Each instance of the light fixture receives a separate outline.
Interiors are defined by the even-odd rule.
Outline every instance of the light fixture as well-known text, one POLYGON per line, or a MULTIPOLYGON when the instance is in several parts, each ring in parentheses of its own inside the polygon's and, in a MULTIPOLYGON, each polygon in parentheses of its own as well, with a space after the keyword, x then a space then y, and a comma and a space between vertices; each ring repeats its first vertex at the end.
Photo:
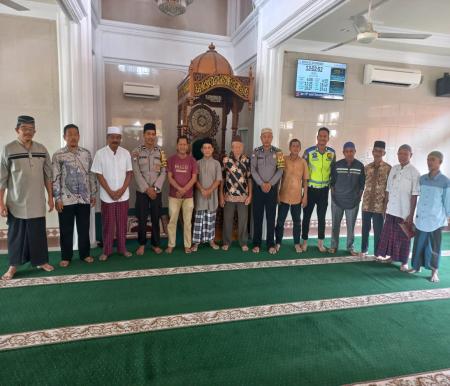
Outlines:
POLYGON ((185 13, 186 11, 187 6, 191 4, 194 0, 154 0, 157 4, 160 11, 170 16, 177 16, 185 13))

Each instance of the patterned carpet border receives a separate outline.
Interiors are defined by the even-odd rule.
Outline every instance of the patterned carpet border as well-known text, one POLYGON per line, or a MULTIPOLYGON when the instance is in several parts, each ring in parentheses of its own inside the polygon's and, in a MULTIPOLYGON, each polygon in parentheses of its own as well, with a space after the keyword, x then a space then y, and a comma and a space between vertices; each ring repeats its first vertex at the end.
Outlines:
POLYGON ((0 351, 36 346, 98 338, 111 337, 123 335, 149 332, 170 329, 190 327, 265 318, 348 309, 412 302, 426 301, 450 298, 450 287, 441 289, 408 291, 380 294, 296 302, 217 310, 138 319, 59 328, 10 334, 0 336, 0 351))
POLYGON ((354 383, 346 386, 429 386, 446 385, 450 385, 450 369, 439 370, 430 372, 420 373, 413 374, 380 380, 367 382, 358 383, 354 383))
POLYGON ((158 268, 138 270, 84 274, 66 275, 51 276, 31 278, 21 278, 10 280, 0 280, 0 288, 10 288, 31 286, 74 283, 113 280, 174 275, 226 271, 256 269, 302 266, 331 264, 365 262, 374 261, 374 256, 359 257, 357 256, 346 256, 344 257, 310 258, 306 259, 277 260, 219 264, 158 268))

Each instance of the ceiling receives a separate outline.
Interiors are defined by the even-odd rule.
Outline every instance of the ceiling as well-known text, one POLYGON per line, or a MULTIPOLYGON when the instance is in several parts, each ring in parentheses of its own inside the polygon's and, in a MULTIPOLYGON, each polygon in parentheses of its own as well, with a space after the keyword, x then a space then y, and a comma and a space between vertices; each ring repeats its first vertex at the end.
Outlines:
MULTIPOLYGON (((450 56, 450 0, 373 0, 373 8, 372 17, 375 31, 383 32, 431 33, 432 37, 422 40, 400 40, 396 39, 378 40, 368 45, 356 42, 350 43, 350 46, 361 46, 380 49, 413 52, 436 55, 450 56)), ((324 42, 321 48, 325 48, 333 44, 349 40, 356 34, 350 18, 355 15, 362 14, 366 15, 369 0, 349 0, 320 19, 311 26, 297 35, 296 39, 320 42, 324 42)))
POLYGON ((15 2, 29 9, 29 11, 17 11, 13 9, 2 4, 0 4, 0 14, 5 14, 19 16, 31 17, 47 19, 56 19, 57 9, 57 4, 56 0, 12 0, 15 2))

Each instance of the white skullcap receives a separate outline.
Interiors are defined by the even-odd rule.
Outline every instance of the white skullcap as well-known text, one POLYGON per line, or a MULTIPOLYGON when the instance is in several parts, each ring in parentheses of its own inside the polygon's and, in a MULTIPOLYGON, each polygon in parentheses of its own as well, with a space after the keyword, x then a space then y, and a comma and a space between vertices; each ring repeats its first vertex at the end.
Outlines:
POLYGON ((265 134, 266 133, 274 134, 273 133, 271 128, 263 128, 261 131, 261 135, 265 134))
POLYGON ((118 134, 122 135, 122 129, 120 127, 116 127, 112 126, 113 127, 108 127, 107 130, 107 134, 118 134))

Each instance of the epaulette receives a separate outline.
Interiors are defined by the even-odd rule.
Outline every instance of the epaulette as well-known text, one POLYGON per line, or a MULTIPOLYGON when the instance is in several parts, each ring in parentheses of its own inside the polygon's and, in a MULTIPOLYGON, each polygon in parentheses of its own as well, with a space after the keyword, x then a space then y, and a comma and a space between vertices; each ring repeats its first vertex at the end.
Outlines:
POLYGON ((158 148, 160 152, 160 157, 161 167, 167 167, 167 158, 165 154, 164 150, 157 146, 155 147, 158 148))
POLYGON ((275 147, 274 148, 276 152, 277 161, 276 166, 277 164, 277 169, 284 168, 285 168, 285 161, 283 152, 279 149, 275 147))

